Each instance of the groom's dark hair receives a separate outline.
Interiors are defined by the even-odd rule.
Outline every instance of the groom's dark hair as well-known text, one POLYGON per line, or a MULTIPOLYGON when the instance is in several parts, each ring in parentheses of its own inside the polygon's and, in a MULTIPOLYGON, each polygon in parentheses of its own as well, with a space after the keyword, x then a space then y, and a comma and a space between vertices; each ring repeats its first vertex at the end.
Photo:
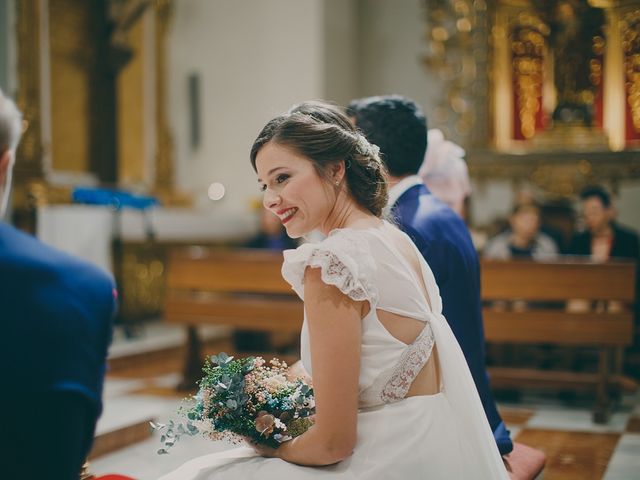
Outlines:
POLYGON ((418 173, 423 162, 427 146, 427 120, 420 107, 413 101, 403 96, 397 95, 389 95, 363 98, 350 102, 347 108, 347 114, 354 120, 357 127, 371 143, 377 145, 380 149, 382 159, 391 175, 401 177, 418 173))

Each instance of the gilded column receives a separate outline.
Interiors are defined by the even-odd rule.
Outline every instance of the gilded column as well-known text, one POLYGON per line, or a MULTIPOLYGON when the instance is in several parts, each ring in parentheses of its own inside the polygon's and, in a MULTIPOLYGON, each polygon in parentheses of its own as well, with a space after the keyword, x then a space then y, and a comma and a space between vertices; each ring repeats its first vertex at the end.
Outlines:
POLYGON ((623 66, 624 62, 621 34, 621 21, 619 12, 615 8, 606 9, 607 29, 606 35, 607 37, 605 58, 604 81, 604 111, 603 126, 608 135, 610 150, 619 151, 624 148, 624 124, 625 98, 624 87, 625 83, 623 66))
POLYGON ((155 40, 156 56, 156 121, 157 143, 155 178, 155 190, 162 196, 170 195, 174 185, 173 143, 168 123, 166 89, 167 91, 167 57, 165 49, 166 39, 168 34, 173 13, 173 0, 156 0, 155 6, 156 14, 156 36, 155 40))
POLYGON ((18 80, 17 103, 24 116, 24 130, 17 154, 17 161, 14 168, 15 178, 15 189, 14 206, 19 208, 26 206, 26 182, 30 180, 41 179, 43 175, 43 166, 42 162, 43 152, 42 139, 40 65, 41 60, 40 35, 41 8, 42 4, 40 0, 23 0, 16 2, 17 18, 18 80))
POLYGON ((484 146, 488 132, 486 121, 488 107, 484 97, 479 94, 486 90, 486 81, 477 73, 486 70, 487 54, 486 48, 487 34, 487 3, 483 0, 462 0, 453 2, 449 0, 425 0, 424 5, 426 14, 427 36, 429 51, 422 59, 430 75, 437 75, 438 85, 441 89, 441 100, 433 113, 433 118, 447 137, 468 147, 477 145, 484 146))
POLYGON ((513 127, 511 111, 513 111, 513 99, 511 95, 511 54, 508 47, 508 12, 503 8, 498 8, 491 34, 494 49, 493 58, 494 69, 492 73, 493 79, 493 131, 496 150, 507 150, 510 145, 510 133, 513 127))
POLYGON ((625 109, 631 121, 625 125, 626 129, 625 139, 628 143, 629 147, 632 143, 638 145, 640 142, 640 7, 640 2, 636 2, 635 8, 627 7, 622 16, 622 42, 624 57, 624 61, 623 68, 624 72, 626 104, 625 109))

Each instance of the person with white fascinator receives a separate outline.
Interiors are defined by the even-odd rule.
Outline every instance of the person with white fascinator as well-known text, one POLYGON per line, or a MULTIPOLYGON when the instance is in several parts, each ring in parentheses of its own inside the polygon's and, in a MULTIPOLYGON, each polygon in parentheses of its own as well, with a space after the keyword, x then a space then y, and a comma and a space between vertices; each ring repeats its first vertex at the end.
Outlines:
MULTIPOLYGON (((28 480, 36 479, 77 480, 83 463, 92 444, 96 422, 102 409, 101 397, 106 365, 107 348, 111 338, 112 319, 115 311, 115 285, 111 275, 97 267, 53 248, 0 219, 0 314, 2 329, 0 337, 0 375, 5 389, 0 397, 0 411, 4 412, 0 450, 2 454, 2 478, 28 480)), ((22 127, 21 115, 15 103, 0 91, 0 218, 4 215, 8 203, 12 170, 22 127)))
POLYGON ((441 129, 429 129, 428 134, 428 146, 423 163, 418 173, 431 193, 448 205, 463 218, 465 218, 465 200, 471 193, 471 185, 467 166, 464 158, 466 153, 464 149, 458 145, 445 139, 441 129))
POLYGON ((13 164, 15 151, 21 135, 22 125, 22 117, 14 102, 4 96, 0 89, 0 219, 4 216, 9 200, 13 164))

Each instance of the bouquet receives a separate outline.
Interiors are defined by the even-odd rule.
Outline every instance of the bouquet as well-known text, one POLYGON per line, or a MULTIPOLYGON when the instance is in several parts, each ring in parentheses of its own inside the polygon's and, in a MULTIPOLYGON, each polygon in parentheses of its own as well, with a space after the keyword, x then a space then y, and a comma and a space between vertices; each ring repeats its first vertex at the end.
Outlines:
POLYGON ((166 453, 182 435, 195 435, 200 433, 214 440, 225 438, 237 443, 245 439, 273 448, 305 432, 312 424, 311 416, 315 413, 315 402, 312 388, 300 379, 287 380, 287 364, 274 358, 268 366, 262 357, 251 357, 239 359, 221 353, 206 360, 203 368, 204 376, 199 382, 199 391, 191 399, 189 406, 181 407, 181 412, 187 419, 186 423, 150 424, 153 428, 162 432, 161 442, 165 445, 157 453, 166 453))

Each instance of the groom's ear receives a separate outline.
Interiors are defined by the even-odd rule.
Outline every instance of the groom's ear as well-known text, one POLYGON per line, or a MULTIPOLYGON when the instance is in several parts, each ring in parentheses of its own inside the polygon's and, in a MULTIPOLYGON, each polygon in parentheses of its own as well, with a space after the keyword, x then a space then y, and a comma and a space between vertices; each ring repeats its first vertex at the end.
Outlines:
POLYGON ((12 154, 10 150, 7 150, 0 155, 0 186, 4 183, 7 177, 7 174, 9 170, 11 162, 12 154))

